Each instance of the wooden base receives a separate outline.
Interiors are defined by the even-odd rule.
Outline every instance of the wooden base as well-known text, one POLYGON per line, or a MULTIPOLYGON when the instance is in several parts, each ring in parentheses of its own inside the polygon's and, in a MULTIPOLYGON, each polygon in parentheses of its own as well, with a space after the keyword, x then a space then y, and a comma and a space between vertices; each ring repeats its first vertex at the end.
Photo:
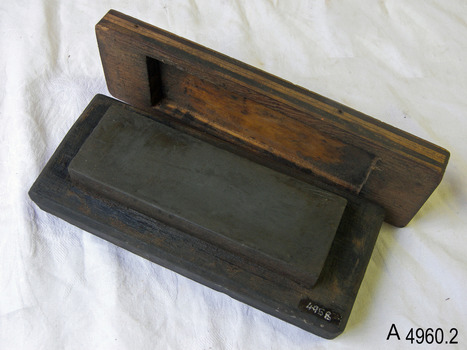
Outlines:
MULTIPOLYGON (((143 115, 166 124, 175 129, 196 137, 217 147, 245 156, 244 151, 236 146, 178 123, 161 112, 152 112, 150 116, 110 98, 97 95, 66 136, 30 190, 29 195, 41 208, 73 224, 132 252, 212 288, 225 293, 238 300, 325 338, 333 338, 342 332, 348 319, 384 217, 384 211, 378 206, 355 196, 347 195, 347 205, 318 279, 312 288, 292 278, 282 270, 235 252, 223 246, 193 234, 185 227, 173 227, 143 210, 133 209, 119 199, 92 190, 73 181, 70 176, 70 163, 77 155, 93 131, 109 110, 121 115, 143 115)), ((277 169, 274 163, 265 161, 268 167, 277 169)), ((288 176, 293 176, 294 168, 287 168, 288 176)))

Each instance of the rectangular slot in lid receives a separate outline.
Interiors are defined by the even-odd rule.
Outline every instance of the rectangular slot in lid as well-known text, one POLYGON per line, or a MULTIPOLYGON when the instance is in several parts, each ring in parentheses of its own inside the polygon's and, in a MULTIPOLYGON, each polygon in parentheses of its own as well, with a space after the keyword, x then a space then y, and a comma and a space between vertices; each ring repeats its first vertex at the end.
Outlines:
POLYGON ((331 182, 355 193, 359 192, 367 179, 375 157, 367 152, 331 137, 294 119, 289 119, 286 113, 279 108, 275 109, 256 100, 226 89, 175 67, 147 57, 148 75, 151 99, 154 108, 193 125, 207 128, 221 137, 235 143, 247 144, 261 151, 285 160, 311 173, 326 182, 331 182))

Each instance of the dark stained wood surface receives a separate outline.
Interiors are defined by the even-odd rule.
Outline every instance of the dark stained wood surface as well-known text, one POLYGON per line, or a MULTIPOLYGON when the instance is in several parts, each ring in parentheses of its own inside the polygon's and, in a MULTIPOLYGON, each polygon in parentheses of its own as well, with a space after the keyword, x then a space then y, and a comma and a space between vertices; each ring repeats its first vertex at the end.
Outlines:
MULTIPOLYGON (((383 209, 354 195, 346 193, 348 202, 320 276, 313 288, 308 288, 273 270, 265 268, 238 254, 233 254, 219 246, 197 237, 181 229, 175 228, 137 210, 129 208, 127 204, 97 193, 72 181, 68 170, 71 162, 110 107, 119 109, 121 113, 143 113, 134 108, 99 94, 93 100, 68 133, 30 190, 29 195, 41 208, 75 225, 130 251, 259 309, 304 329, 326 338, 333 338, 344 330, 373 249, 384 215, 383 209)), ((158 111, 152 111, 151 118, 217 146, 242 153, 242 149, 205 133, 196 131, 158 111)), ((181 318, 185 315, 172 315, 181 318)))
POLYGON ((118 12, 111 10, 96 26, 99 47, 109 90, 114 96, 155 115, 162 111, 170 118, 176 119, 234 144, 241 145, 246 152, 263 159, 298 169, 306 180, 315 184, 320 184, 332 191, 344 191, 359 195, 382 206, 386 212, 385 221, 398 226, 404 226, 409 222, 441 181, 449 158, 449 151, 377 120, 343 105, 238 61, 118 12))

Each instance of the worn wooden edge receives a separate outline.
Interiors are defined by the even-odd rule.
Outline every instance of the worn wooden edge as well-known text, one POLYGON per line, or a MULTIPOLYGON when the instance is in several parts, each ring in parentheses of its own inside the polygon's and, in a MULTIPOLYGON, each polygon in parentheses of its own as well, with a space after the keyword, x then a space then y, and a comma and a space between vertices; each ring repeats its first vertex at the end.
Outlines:
MULTIPOLYGON (((362 196, 386 208, 386 221, 397 226, 404 226, 409 222, 438 185, 442 178, 449 159, 449 151, 355 110, 215 51, 113 10, 110 10, 96 26, 98 41, 109 91, 115 96, 150 113, 154 109, 150 101, 149 86, 146 63, 146 57, 155 58, 213 82, 271 103, 273 109, 278 102, 288 108, 290 118, 296 119, 312 127, 336 136, 349 143, 375 154, 376 160, 366 182, 361 189, 362 196), (107 53, 108 47, 119 47, 126 53, 118 57, 118 65, 107 53), (120 80, 129 76, 133 77, 131 82, 120 80)), ((329 181, 333 182, 332 175, 329 181)))
MULTIPOLYGON (((259 270, 253 274, 239 268, 238 258, 182 232, 106 198, 100 198, 73 183, 67 171, 67 166, 110 105, 121 103, 104 96, 97 95, 66 136, 29 191, 30 197, 44 210, 121 247, 214 289, 225 293, 238 300, 322 337, 332 339, 344 330, 373 249, 384 214, 381 208, 358 198, 349 203, 322 273, 315 287, 308 289, 289 281, 268 276, 268 272, 259 270), (332 322, 327 322, 305 307, 310 302, 332 311, 332 322)), ((166 117, 161 115, 161 121, 166 121, 166 117)), ((135 110, 128 106, 122 107, 135 110)))

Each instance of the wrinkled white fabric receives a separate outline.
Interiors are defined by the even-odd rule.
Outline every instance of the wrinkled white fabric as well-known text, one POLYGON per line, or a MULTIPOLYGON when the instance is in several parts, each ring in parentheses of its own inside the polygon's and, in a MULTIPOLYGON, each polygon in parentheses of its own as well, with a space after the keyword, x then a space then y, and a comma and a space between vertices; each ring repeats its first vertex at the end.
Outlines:
POLYGON ((404 338, 410 328, 443 328, 447 338, 451 327, 459 329, 459 348, 467 347, 467 175, 466 113, 467 109, 467 3, 461 0, 359 1, 197 1, 193 0, 159 1, 20 0, 0 2, 0 195, 0 349, 372 349, 415 348, 404 338), (400 229, 384 224, 345 332, 333 341, 326 341, 127 252, 42 211, 28 198, 27 191, 63 137, 94 95, 107 92, 93 27, 111 7, 241 60, 303 86, 449 149, 452 155, 444 180, 408 227, 400 229), (396 325, 402 340, 386 339, 392 323, 396 325))

